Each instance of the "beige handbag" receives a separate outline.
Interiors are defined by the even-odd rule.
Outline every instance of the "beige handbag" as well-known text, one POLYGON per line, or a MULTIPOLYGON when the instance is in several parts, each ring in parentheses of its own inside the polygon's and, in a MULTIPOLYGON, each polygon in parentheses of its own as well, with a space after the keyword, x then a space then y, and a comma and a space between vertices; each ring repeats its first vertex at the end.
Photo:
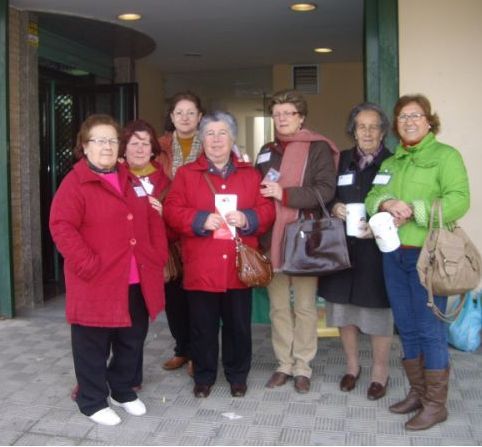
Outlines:
POLYGON ((437 317, 444 321, 450 322, 456 319, 464 303, 465 293, 478 287, 481 277, 481 256, 477 249, 462 228, 455 224, 448 228, 443 227, 442 207, 440 200, 435 200, 432 206, 430 218, 429 231, 417 263, 417 269, 421 283, 428 291, 428 305, 437 317), (446 296, 462 294, 459 305, 447 314, 440 311, 434 303, 433 295, 446 296), (434 217, 438 210, 438 228, 434 228, 434 217))

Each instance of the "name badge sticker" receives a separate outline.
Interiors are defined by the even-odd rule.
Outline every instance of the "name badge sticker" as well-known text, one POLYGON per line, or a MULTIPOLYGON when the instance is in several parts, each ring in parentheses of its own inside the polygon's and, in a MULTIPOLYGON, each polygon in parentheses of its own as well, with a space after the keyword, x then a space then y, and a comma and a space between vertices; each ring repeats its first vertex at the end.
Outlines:
POLYGON ((343 174, 342 174, 338 176, 337 186, 346 186, 353 185, 354 181, 354 174, 352 171, 351 173, 343 174))
POLYGON ((148 195, 151 195, 154 189, 154 186, 150 181, 148 177, 144 178, 140 178, 140 181, 145 191, 148 195))
POLYGON ((136 193, 137 197, 143 197, 147 196, 147 194, 143 187, 141 186, 134 186, 134 190, 136 193))
POLYGON ((271 156, 271 152, 266 152, 268 153, 265 153, 258 155, 257 160, 257 164, 259 164, 264 163, 269 161, 271 156))
POLYGON ((393 174, 387 173, 378 173, 374 178, 374 179, 372 183, 374 185, 386 185, 390 182, 392 175, 393 174))

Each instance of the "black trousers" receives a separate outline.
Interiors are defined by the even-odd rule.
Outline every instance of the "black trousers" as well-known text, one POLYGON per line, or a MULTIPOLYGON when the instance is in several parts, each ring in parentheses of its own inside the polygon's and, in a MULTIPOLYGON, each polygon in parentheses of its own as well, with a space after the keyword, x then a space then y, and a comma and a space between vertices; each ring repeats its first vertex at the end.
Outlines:
POLYGON ((219 351, 219 331, 222 320, 222 361, 226 378, 230 384, 245 384, 251 365, 252 352, 251 329, 251 312, 252 306, 251 289, 232 289, 222 293, 218 293, 199 291, 188 291, 189 308, 191 327, 191 355, 194 365, 194 380, 196 384, 205 384, 210 385, 216 382, 219 351))
POLYGON ((89 416, 108 406, 107 399, 110 393, 114 399, 120 402, 128 402, 136 399, 137 395, 132 389, 132 384, 139 364, 142 360, 143 346, 148 327, 148 314, 141 291, 140 286, 138 284, 129 286, 129 310, 133 326, 118 328, 82 326, 75 324, 71 326, 71 332, 72 348, 75 372, 79 387, 79 391, 76 401, 82 413, 89 416), (107 363, 110 351, 113 355, 107 367, 107 363))
POLYGON ((186 292, 182 287, 182 280, 176 280, 165 283, 165 296, 166 304, 165 309, 168 325, 172 335, 176 343, 174 351, 176 356, 190 357, 190 335, 189 312, 188 301, 186 292))

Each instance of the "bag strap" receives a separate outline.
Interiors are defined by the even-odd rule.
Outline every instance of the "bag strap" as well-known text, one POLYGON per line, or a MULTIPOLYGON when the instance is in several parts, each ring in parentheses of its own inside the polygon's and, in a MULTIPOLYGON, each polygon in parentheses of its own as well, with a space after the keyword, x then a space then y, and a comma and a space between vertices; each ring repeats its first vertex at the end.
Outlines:
POLYGON ((438 228, 443 228, 443 220, 442 205, 440 200, 439 199, 435 199, 432 204, 430 215, 429 226, 429 233, 431 232, 434 226, 434 219, 437 212, 438 212, 438 228))
POLYGON ((322 196, 318 189, 314 188, 312 188, 320 205, 320 206, 325 217, 330 217, 330 215, 323 200, 322 196))
POLYGON ((209 187, 213 194, 214 196, 216 193, 216 191, 213 184, 206 171, 203 172, 203 177, 204 177, 209 187))

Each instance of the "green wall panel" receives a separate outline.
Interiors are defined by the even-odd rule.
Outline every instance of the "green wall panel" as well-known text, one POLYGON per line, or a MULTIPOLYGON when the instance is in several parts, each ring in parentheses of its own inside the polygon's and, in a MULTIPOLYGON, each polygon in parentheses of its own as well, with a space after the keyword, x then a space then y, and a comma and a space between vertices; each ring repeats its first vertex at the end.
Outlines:
POLYGON ((10 182, 9 139, 9 118, 8 95, 8 0, 0 0, 0 316, 14 317, 13 270, 11 239, 10 182))
MULTIPOLYGON (((399 72, 398 49, 398 0, 365 0, 364 28, 365 32, 364 52, 365 56, 365 100, 380 104, 391 120, 393 107, 399 96, 399 72)), ((393 149, 397 142, 394 136, 390 134, 386 140, 388 146, 393 149)))

